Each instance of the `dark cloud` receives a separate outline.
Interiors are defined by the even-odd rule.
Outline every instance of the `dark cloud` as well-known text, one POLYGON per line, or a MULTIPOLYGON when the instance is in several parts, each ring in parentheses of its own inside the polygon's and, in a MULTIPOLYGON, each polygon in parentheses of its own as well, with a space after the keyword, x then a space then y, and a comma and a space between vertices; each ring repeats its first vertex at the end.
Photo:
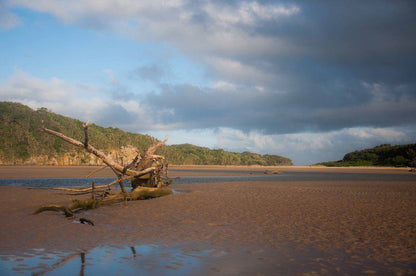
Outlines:
POLYGON ((108 104, 103 106, 101 110, 97 110, 95 113, 96 118, 93 118, 95 123, 99 125, 106 126, 115 126, 122 127, 126 125, 132 124, 137 118, 120 105, 118 104, 108 104))
MULTIPOLYGON (((223 79, 237 85, 237 89, 233 91, 187 86, 164 87, 161 93, 152 95, 148 100, 152 105, 175 111, 163 120, 167 123, 182 122, 187 128, 199 128, 220 126, 231 127, 246 130, 261 130, 267 133, 291 133, 309 131, 325 131, 364 126, 371 127, 415 126, 416 109, 416 37, 416 4, 411 1, 355 1, 351 2, 329 1, 319 3, 307 1, 289 1, 284 3, 299 5, 300 11, 296 16, 284 17, 278 20, 261 20, 251 26, 241 25, 254 38, 269 38, 276 41, 276 50, 252 52, 240 51, 237 44, 235 53, 216 51, 217 58, 230 58, 243 68, 253 68, 266 77, 262 78, 256 77, 250 78, 250 74, 238 74, 236 68, 231 66, 229 70, 221 65, 211 65, 213 78, 223 79)), ((209 15, 203 15, 203 24, 209 24, 209 15)), ((231 2, 226 5, 240 4, 231 2)))
POLYGON ((154 64, 150 65, 147 65, 139 67, 129 73, 129 77, 132 79, 138 79, 155 82, 162 82, 169 70, 164 67, 154 64))
MULTIPOLYGON (((387 0, 373 1, 288 1, 218 1, 193 1, 167 2, 157 0, 125 3, 121 5, 115 2, 102 3, 83 1, 76 7, 61 5, 59 9, 48 1, 30 1, 25 4, 39 11, 51 13, 65 22, 72 22, 93 28, 105 28, 118 31, 140 42, 160 43, 173 48, 203 68, 213 85, 201 87, 188 84, 178 85, 165 85, 166 69, 158 65, 144 65, 129 74, 132 79, 151 81, 160 87, 160 92, 146 94, 144 103, 153 109, 159 127, 177 125, 188 129, 199 128, 226 127, 247 131, 258 130, 270 134, 329 131, 355 127, 393 127, 406 126, 415 127, 416 103, 416 1, 387 0)), ((114 81, 112 94, 119 99, 131 98, 126 87, 114 81)), ((129 118, 122 111, 120 117, 129 118)))
POLYGON ((324 91, 304 93, 285 93, 281 94, 268 91, 218 91, 210 89, 203 89, 193 86, 173 86, 165 87, 161 93, 148 95, 147 102, 159 109, 173 110, 160 119, 167 124, 182 123, 185 128, 208 128, 221 126, 242 129, 246 131, 253 130, 260 130, 266 133, 292 133, 310 131, 314 132, 334 130, 351 127, 380 127, 407 126, 415 124, 414 117, 416 110, 416 99, 410 92, 408 96, 398 98, 387 93, 394 89, 390 87, 375 87, 363 85, 355 87, 366 97, 358 97, 355 93, 354 88, 348 88, 333 90, 337 84, 335 84, 324 91))

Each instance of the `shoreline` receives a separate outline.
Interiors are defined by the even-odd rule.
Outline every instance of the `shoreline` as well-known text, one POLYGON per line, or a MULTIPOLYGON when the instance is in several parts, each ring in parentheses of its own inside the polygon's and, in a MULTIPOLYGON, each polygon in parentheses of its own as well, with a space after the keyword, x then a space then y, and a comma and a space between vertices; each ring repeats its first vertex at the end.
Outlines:
MULTIPOLYGON (((333 172, 340 173, 392 173, 409 174, 409 168, 381 167, 332 167, 310 166, 232 166, 210 165, 171 165, 169 168, 169 177, 204 175, 235 175, 235 172, 247 172, 248 175, 251 172, 259 172, 267 170, 277 170, 283 172, 314 172, 329 173, 333 172)), ((33 178, 85 178, 88 174, 103 166, 57 166, 11 165, 0 165, 0 179, 33 178)), ((114 173, 108 167, 92 175, 95 177, 114 177, 114 173)))

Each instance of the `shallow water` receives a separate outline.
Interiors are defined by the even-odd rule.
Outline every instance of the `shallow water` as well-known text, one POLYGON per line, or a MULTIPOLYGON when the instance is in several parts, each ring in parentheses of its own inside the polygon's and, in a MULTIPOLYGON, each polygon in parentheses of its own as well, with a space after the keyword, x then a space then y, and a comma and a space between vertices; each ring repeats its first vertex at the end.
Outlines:
POLYGON ((406 275, 409 271, 415 271, 407 264, 394 263, 387 266, 367 259, 353 260, 348 256, 339 252, 325 253, 312 248, 297 248, 289 245, 285 245, 279 248, 215 248, 205 245, 181 245, 173 246, 149 244, 151 245, 125 246, 104 246, 78 252, 46 252, 42 249, 35 249, 30 252, 16 255, 0 255, 0 275, 156 275, 294 275, 366 275, 370 274, 387 275, 393 274, 393 271, 406 275))
MULTIPOLYGON (((231 182, 246 182, 263 181, 268 182, 291 181, 382 181, 396 182, 409 181, 416 181, 416 174, 406 174, 362 173, 333 173, 311 172, 291 172, 273 175, 266 175, 261 172, 253 172, 252 175, 213 176, 187 176, 176 178, 172 184, 189 184, 208 183, 231 182)), ((116 178, 53 178, 51 179, 0 179, 0 186, 20 186, 40 188, 69 187, 90 186, 93 180, 98 185, 108 184, 116 178)), ((246 174, 248 173, 242 171, 237 173, 246 174)), ((217 171, 220 173, 228 171, 217 171)))
POLYGON ((203 262, 210 254, 210 250, 187 250, 177 247, 168 247, 153 245, 140 245, 138 246, 108 246, 98 247, 91 250, 73 253, 69 252, 46 252, 42 249, 34 249, 33 252, 19 255, 0 255, 0 275, 111 275, 188 275, 199 270, 203 262))

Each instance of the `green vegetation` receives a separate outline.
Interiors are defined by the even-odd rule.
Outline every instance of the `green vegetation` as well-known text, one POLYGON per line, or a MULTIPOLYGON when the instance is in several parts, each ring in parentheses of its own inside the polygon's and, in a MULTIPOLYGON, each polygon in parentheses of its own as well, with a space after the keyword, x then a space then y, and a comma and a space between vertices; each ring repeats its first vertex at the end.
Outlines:
POLYGON ((189 144, 183 144, 179 145, 174 145, 161 148, 159 152, 174 164, 193 165, 205 165, 209 164, 216 165, 260 165, 264 166, 283 165, 293 165, 290 159, 276 155, 264 155, 248 152, 238 153, 225 151, 221 149, 216 149, 212 150, 205 147, 200 147, 189 144))
POLYGON ((336 161, 327 162, 323 162, 316 165, 322 165, 330 167, 362 166, 382 166, 405 167, 416 167, 416 144, 401 145, 397 145, 393 146, 389 144, 383 144, 373 148, 347 153, 342 160, 336 161))
MULTIPOLYGON (((73 119, 50 112, 46 108, 41 108, 35 111, 24 105, 18 103, 0 102, 0 142, 0 162, 4 164, 59 164, 66 165, 89 164, 91 156, 82 149, 78 149, 60 139, 48 135, 40 131, 41 123, 43 119, 46 127, 79 140, 83 140, 83 130, 81 121, 73 119)), ((151 143, 151 136, 130 133, 114 128, 105 128, 92 124, 89 126, 90 136, 90 143, 106 152, 118 149, 124 145, 133 145, 142 150, 146 149, 151 143)))
MULTIPOLYGON (((81 121, 53 113, 44 108, 34 110, 20 103, 0 102, 0 164, 35 164, 66 165, 101 164, 82 149, 77 148, 59 139, 46 134, 40 131, 42 119, 46 127, 82 141, 84 135, 81 121)), ((170 164, 185 165, 293 165, 290 159, 276 155, 263 155, 247 152, 240 153, 228 152, 221 149, 213 150, 188 144, 165 146, 158 150, 158 154, 164 155, 170 164)), ((122 146, 133 146, 143 153, 152 143, 152 138, 148 135, 137 134, 123 131, 112 127, 106 128, 90 123, 89 130, 90 143, 106 153, 119 152, 122 146)))

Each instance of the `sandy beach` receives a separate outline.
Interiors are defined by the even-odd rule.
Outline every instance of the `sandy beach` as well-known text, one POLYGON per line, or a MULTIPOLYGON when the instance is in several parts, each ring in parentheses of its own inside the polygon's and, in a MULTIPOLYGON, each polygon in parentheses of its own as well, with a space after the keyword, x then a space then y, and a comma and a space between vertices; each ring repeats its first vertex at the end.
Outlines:
MULTIPOLYGON (((0 187, 0 254, 5 255, 27 253, 36 248, 52 251, 80 252, 107 245, 133 245, 154 244, 167 247, 177 246, 194 250, 205 248, 217 253, 208 258, 199 273, 219 275, 284 275, 288 273, 295 275, 367 275, 372 274, 411 275, 416 273, 416 174, 413 181, 328 181, 230 182, 170 185, 177 193, 157 199, 124 203, 85 212, 79 215, 95 221, 95 227, 73 222, 54 212, 47 212, 37 215, 31 215, 32 211, 44 204, 67 204, 77 197, 49 189, 36 189, 24 187, 0 187)), ((0 168, 0 178, 29 178, 84 177, 95 168, 85 167, 22 167, 6 166, 0 168)), ((410 174, 406 169, 384 168, 353 168, 281 167, 282 173, 312 171, 323 173, 340 172, 347 173, 410 174)), ((232 175, 237 171, 246 171, 247 175, 254 171, 265 171, 262 167, 172 167, 171 176, 208 175, 218 174, 217 170, 221 170, 221 174, 232 175)), ((113 176, 105 169, 98 174, 102 177, 113 176)))

